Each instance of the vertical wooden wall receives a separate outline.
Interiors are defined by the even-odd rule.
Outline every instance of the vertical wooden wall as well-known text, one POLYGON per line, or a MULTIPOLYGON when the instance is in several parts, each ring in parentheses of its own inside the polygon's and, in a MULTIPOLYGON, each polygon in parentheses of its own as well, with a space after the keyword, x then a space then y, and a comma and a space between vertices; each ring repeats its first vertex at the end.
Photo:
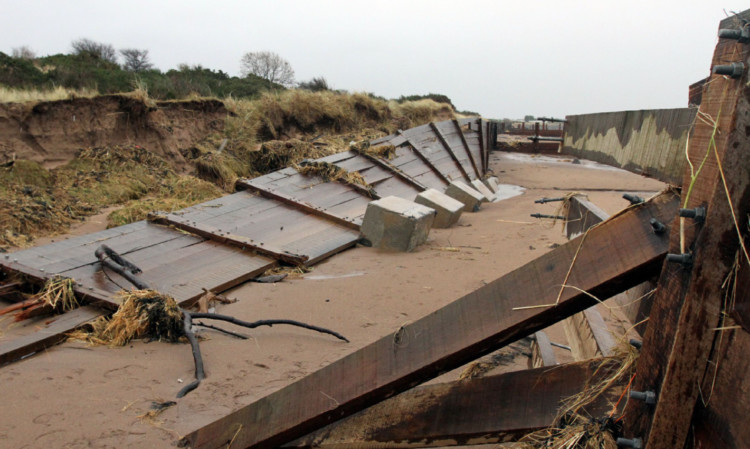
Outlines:
POLYGON ((696 116, 696 108, 625 111, 567 116, 562 153, 614 166, 645 175, 676 185, 681 184, 685 166, 685 147, 689 132, 696 116))

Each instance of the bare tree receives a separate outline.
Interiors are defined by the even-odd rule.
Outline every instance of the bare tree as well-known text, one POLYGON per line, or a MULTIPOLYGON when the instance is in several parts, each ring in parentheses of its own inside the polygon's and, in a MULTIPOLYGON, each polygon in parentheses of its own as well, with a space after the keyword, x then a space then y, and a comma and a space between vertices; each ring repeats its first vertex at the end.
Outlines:
POLYGON ((153 66, 149 59, 148 50, 144 50, 132 48, 127 49, 122 49, 118 52, 124 57, 123 68, 128 71, 139 72, 151 69, 153 66))
POLYGON ((86 38, 83 38, 72 42, 72 46, 74 53, 79 55, 83 54, 87 54, 95 58, 114 63, 118 62, 117 61, 116 51, 112 45, 100 43, 86 38))
POLYGON ((12 49, 12 57, 19 59, 26 59, 30 60, 36 58, 36 54, 30 47, 26 46, 17 47, 12 49))
POLYGON ((256 75, 269 81, 269 83, 276 83, 286 86, 290 86, 294 84, 294 71, 288 61, 282 58, 277 53, 266 51, 260 52, 247 52, 241 59, 241 69, 242 75, 246 77, 250 74, 256 75))

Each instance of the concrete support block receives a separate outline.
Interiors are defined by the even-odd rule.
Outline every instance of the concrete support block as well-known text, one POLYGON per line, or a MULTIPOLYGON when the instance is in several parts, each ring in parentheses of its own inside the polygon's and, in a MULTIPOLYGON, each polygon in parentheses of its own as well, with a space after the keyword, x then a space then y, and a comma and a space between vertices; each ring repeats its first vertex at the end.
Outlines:
POLYGON ((464 204, 464 211, 475 212, 479 210, 481 202, 485 196, 463 182, 458 180, 454 180, 448 185, 445 191, 446 195, 464 204))
POLYGON ((494 199, 494 193, 489 190, 481 180, 476 179, 472 181, 472 187, 476 190, 481 194, 482 194, 484 198, 483 202, 488 202, 494 199))
POLYGON ((496 194, 499 190, 498 182, 498 178, 494 176, 482 180, 486 187, 487 186, 489 190, 496 194))
POLYGON ((426 206, 435 210, 436 212, 435 218, 432 226, 436 228, 448 228, 457 222, 464 208, 464 204, 459 201, 454 199, 449 196, 434 189, 429 189, 418 194, 415 200, 416 203, 426 206))
POLYGON ((389 196, 369 203, 361 227, 361 232, 364 238, 374 247, 378 247, 382 249, 400 251, 411 251, 419 245, 425 242, 432 226, 436 213, 434 209, 394 196, 389 196))

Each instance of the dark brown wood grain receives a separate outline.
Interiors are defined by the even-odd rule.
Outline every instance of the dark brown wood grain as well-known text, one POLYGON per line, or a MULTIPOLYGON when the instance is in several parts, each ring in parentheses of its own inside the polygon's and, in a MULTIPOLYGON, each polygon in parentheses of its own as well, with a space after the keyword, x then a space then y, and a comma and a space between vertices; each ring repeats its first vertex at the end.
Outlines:
MULTIPOLYGON (((552 425, 563 400, 580 393, 589 382, 604 378, 609 363, 602 359, 513 372, 452 382, 417 387, 290 443, 283 447, 310 448, 314 447, 329 448, 361 447, 376 448, 410 448, 517 441, 529 433, 552 425)), ((604 417, 611 409, 611 402, 622 390, 623 385, 616 385, 584 409, 592 417, 604 417)))
MULTIPOLYGON (((712 351, 721 333, 716 331, 724 311, 722 284, 734 265, 739 250, 739 238, 719 170, 718 153, 726 178, 726 183, 736 216, 745 218, 750 211, 750 142, 747 137, 750 126, 750 104, 746 92, 747 72, 739 80, 715 75, 707 82, 701 106, 702 120, 697 120, 689 143, 688 154, 696 167, 708 156, 700 173, 692 180, 689 166, 685 171, 681 202, 686 207, 707 206, 707 217, 704 224, 685 219, 684 250, 693 254, 693 264, 687 266, 676 263, 665 263, 660 277, 648 328, 645 334, 633 389, 656 391, 657 403, 654 409, 630 400, 625 419, 627 436, 641 437, 649 449, 682 448, 686 442, 697 402, 702 395, 700 387, 705 377, 712 378, 715 361, 710 361, 712 351)), ((748 63, 748 45, 721 38, 715 50, 712 65, 740 62, 748 63)), ((682 253, 679 232, 673 232, 670 244, 670 253, 682 253)), ((732 17, 722 22, 722 27, 740 27, 739 21, 732 17)), ((743 401, 749 400, 745 394, 736 399, 743 401)), ((678 227, 679 219, 675 219, 672 228, 678 227)), ((740 446, 746 446, 748 441, 740 441, 740 446)), ((746 421, 746 417, 737 416, 738 420, 746 421)))

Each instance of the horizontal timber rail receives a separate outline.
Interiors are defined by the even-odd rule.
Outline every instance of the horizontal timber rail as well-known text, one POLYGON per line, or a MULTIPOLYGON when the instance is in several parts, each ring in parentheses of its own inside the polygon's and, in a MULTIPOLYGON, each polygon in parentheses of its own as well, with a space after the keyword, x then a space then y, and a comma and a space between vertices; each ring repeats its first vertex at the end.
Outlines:
POLYGON ((291 197, 280 192, 276 192, 270 189, 254 184, 253 180, 239 179, 236 184, 237 190, 249 190, 258 193, 267 198, 279 201, 283 203, 297 208, 310 214, 315 215, 351 229, 359 230, 360 226, 352 219, 341 217, 326 211, 322 209, 304 202, 298 201, 291 197))
POLYGON ((289 253, 282 250, 264 246, 263 244, 257 244, 252 240, 246 237, 232 234, 207 225, 203 223, 197 223, 192 225, 186 220, 175 214, 168 214, 148 213, 148 220, 155 223, 173 227, 215 241, 244 249, 249 249, 268 257, 287 263, 294 265, 303 265, 309 260, 308 256, 289 253))

